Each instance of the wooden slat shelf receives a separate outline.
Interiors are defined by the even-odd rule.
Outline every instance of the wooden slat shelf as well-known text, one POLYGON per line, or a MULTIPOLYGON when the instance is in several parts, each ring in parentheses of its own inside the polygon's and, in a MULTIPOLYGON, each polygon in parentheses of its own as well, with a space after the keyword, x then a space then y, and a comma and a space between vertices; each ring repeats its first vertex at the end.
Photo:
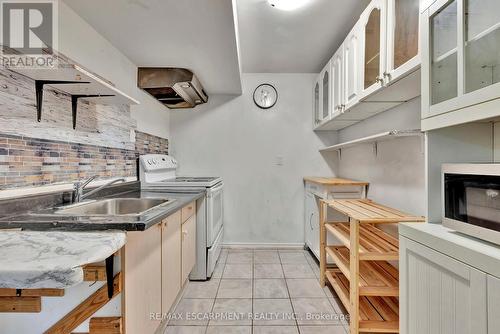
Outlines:
POLYGON ((323 287, 328 280, 349 312, 350 318, 350 334, 357 334, 366 332, 375 333, 399 333, 399 274, 398 270, 387 261, 398 261, 399 244, 398 240, 374 226, 376 224, 391 224, 403 222, 425 222, 425 217, 409 215, 398 210, 379 204, 367 199, 334 199, 336 200, 321 200, 320 221, 320 283, 323 287), (332 222, 328 220, 328 208, 348 217, 348 222, 332 222), (342 242, 344 246, 327 245, 327 233, 330 233, 342 242), (328 255, 334 260, 339 269, 326 269, 328 255))
MULTIPOLYGON (((387 233, 369 224, 360 225, 359 232, 359 260, 399 260, 399 244, 398 240, 387 233)), ((325 223, 326 230, 342 242, 345 247, 350 248, 349 223, 339 222, 341 223, 325 223)))
MULTIPOLYGON (((359 332, 384 333, 399 333, 399 300, 395 297, 361 296, 359 303, 359 332)), ((336 269, 326 271, 326 277, 344 305, 345 309, 351 312, 349 298, 350 294, 349 281, 341 271, 336 269)))
POLYGON ((412 222, 425 222, 425 217, 419 216, 412 216, 398 210, 390 208, 374 202, 368 199, 336 199, 334 200, 325 200, 324 202, 331 208, 361 223, 389 223, 412 222))
MULTIPOLYGON (((399 287, 398 270, 385 261, 361 261, 359 264, 359 295, 364 296, 399 296, 399 287)), ((330 255, 344 275, 349 279, 351 279, 349 255, 350 257, 349 249, 345 247, 329 246, 326 249, 328 255, 330 255)))

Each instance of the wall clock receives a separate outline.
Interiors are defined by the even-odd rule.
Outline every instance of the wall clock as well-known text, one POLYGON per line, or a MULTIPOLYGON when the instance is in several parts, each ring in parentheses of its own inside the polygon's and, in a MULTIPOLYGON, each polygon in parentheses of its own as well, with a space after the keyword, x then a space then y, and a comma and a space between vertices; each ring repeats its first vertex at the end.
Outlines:
POLYGON ((261 109, 268 109, 272 107, 276 104, 278 97, 277 91, 273 85, 267 84, 260 84, 255 90, 253 96, 254 103, 261 109))

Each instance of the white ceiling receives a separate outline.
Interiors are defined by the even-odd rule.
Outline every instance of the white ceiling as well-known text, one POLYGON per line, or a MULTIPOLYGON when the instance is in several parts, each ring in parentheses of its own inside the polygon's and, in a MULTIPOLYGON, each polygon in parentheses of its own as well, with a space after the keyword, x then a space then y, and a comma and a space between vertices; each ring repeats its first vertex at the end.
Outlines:
POLYGON ((232 0, 64 0, 75 12, 90 24, 133 62, 139 66, 183 67, 191 69, 200 79, 208 94, 241 94, 240 66, 238 56, 232 0))
POLYGON ((342 42, 357 20, 362 11, 368 4, 370 0, 311 0, 309 5, 293 11, 284 11, 271 7, 266 0, 237 0, 237 6, 241 60, 243 72, 255 72, 314 73, 319 72, 342 42))

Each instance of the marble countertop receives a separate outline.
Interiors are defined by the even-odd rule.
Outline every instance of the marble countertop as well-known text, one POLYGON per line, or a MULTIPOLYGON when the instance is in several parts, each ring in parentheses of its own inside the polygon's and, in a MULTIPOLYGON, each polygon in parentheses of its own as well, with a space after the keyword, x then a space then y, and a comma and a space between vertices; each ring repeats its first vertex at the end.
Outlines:
POLYGON ((0 288, 14 288, 18 289, 39 288, 67 288, 75 285, 83 281, 83 271, 82 266, 91 263, 103 261, 122 247, 126 240, 126 233, 121 231, 93 232, 67 232, 51 231, 45 232, 23 231, 0 231, 0 288))
POLYGON ((174 199, 173 203, 147 211, 144 215, 136 216, 65 216, 53 214, 53 209, 39 210, 29 213, 0 218, 0 229, 7 229, 20 228, 26 231, 100 231, 112 230, 133 231, 143 231, 158 223, 162 220, 191 202, 205 196, 205 191, 201 191, 196 193, 173 193, 158 191, 147 191, 135 190, 124 193, 115 194, 111 196, 107 196, 104 198, 151 198, 174 199))

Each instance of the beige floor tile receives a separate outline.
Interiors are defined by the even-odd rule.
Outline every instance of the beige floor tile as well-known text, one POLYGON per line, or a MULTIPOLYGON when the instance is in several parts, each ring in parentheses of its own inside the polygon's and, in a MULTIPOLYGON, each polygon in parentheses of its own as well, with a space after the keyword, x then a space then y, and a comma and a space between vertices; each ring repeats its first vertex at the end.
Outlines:
POLYGON ((238 252, 234 253, 230 252, 227 257, 226 263, 229 264, 244 264, 253 263, 253 252, 238 252))
POLYGON ((166 330, 165 329, 164 334, 205 334, 206 328, 205 326, 168 326, 166 330))
POLYGON ((250 326, 208 326, 206 333, 207 334, 252 334, 252 327, 250 326))
POLYGON ((217 298, 252 298, 252 279, 222 279, 218 289, 217 298))
POLYGON ((258 263, 254 264, 254 278, 283 278, 284 276, 282 266, 281 264, 256 264, 258 263))
POLYGON ((286 278, 316 278, 316 277, 310 265, 308 264, 303 263, 300 263, 296 264, 283 264, 283 269, 285 277, 286 278))
POLYGON ((254 318, 253 325, 256 326, 266 325, 270 326, 281 325, 290 325, 292 326, 296 324, 293 314, 293 311, 290 299, 253 299, 253 310, 254 318))
POLYGON ((284 279, 254 279, 254 289, 253 298, 289 298, 287 287, 284 279))
POLYGON ((343 326, 300 326, 299 329, 301 334, 345 334, 347 333, 344 328, 343 326))
POLYGON ((254 263, 265 263, 263 264, 269 263, 280 264, 280 259, 278 253, 278 251, 272 250, 256 250, 254 253, 254 263))
POLYGON ((188 282, 188 284, 184 293, 183 298, 209 298, 214 299, 216 296, 220 281, 221 280, 217 278, 213 278, 208 281, 202 282, 192 281, 188 282))
POLYGON ((242 278, 251 279, 253 275, 253 268, 252 264, 229 264, 228 262, 225 266, 224 271, 222 278, 225 279, 231 279, 242 278))
POLYGON ((299 334, 298 329, 296 326, 255 326, 253 332, 253 334, 299 334))
POLYGON ((296 263, 308 264, 308 263, 305 256, 303 252, 299 252, 295 251, 295 252, 290 251, 286 252, 281 252, 280 250, 279 254, 281 261, 282 264, 298 264, 296 263))
POLYGON ((176 326, 205 326, 208 324, 208 320, 195 318, 191 315, 196 314, 206 314, 210 313, 214 304, 214 299, 182 299, 179 303, 175 309, 174 314, 179 318, 170 320, 169 325, 176 326))
POLYGON ((286 279, 286 281, 291 298, 326 298, 325 294, 317 279, 286 279))
POLYGON ((213 309, 213 314, 217 318, 210 320, 209 326, 215 325, 219 325, 246 326, 251 326, 252 322, 251 318, 249 316, 252 312, 252 299, 216 299, 213 309))
POLYGON ((296 299, 292 299, 292 303, 294 310, 297 314, 297 321, 299 325, 327 325, 342 326, 340 318, 336 313, 327 298, 298 298, 296 299))
POLYGON ((222 277, 225 265, 225 264, 226 263, 218 261, 214 269, 214 271, 212 275, 212 278, 220 278, 222 277))

